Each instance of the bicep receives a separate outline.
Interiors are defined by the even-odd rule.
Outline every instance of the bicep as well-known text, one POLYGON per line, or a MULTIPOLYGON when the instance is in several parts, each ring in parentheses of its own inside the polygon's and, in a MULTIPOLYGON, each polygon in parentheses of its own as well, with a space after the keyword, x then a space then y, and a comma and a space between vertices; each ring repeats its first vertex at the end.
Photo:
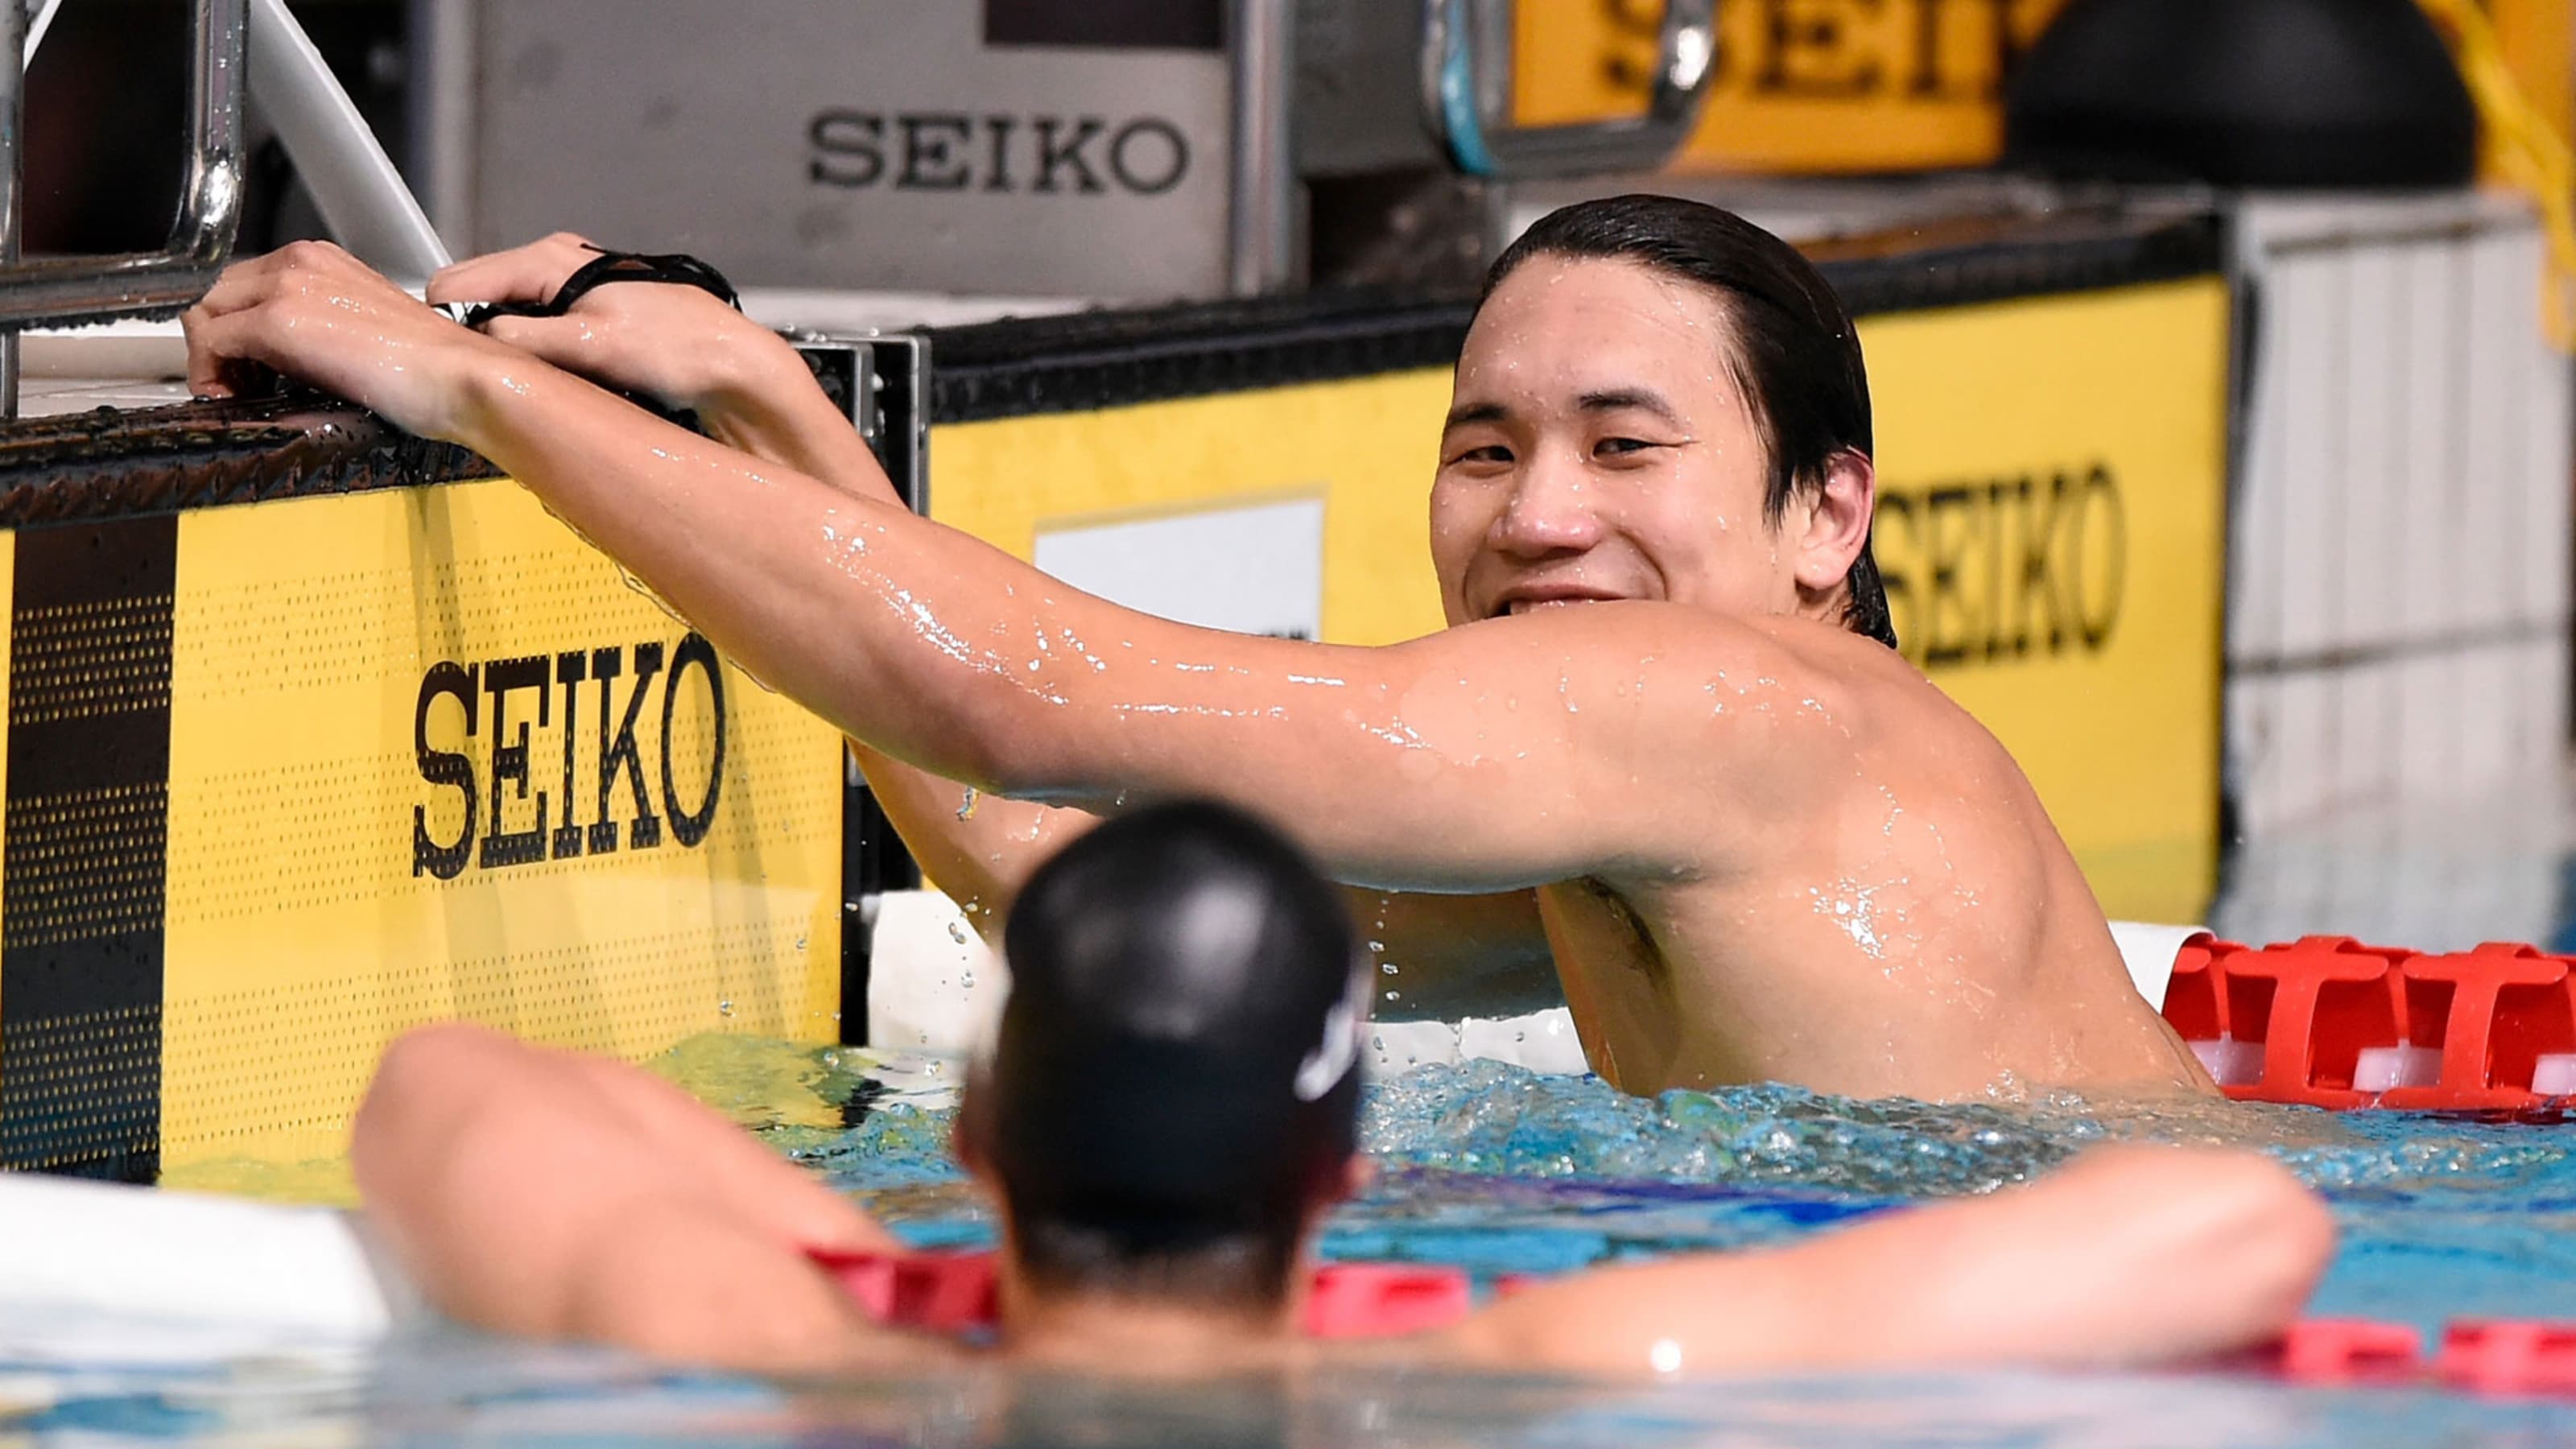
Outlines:
MULTIPOLYGON (((1790 669, 1725 621, 1663 606, 1604 605, 1468 626, 1391 647, 1353 648, 1231 637, 1154 622, 1092 670, 1066 671, 1022 716, 1027 758, 1000 757, 1014 793, 1092 807, 1131 793, 1206 793, 1231 799, 1289 828, 1342 880, 1389 889, 1472 894, 1513 890, 1586 875, 1671 877, 1708 868, 1727 841, 1711 820, 1742 831, 1746 812, 1706 808, 1773 760, 1789 710, 1730 709, 1714 692, 1730 666, 1769 685, 1790 669)), ((1139 617, 1102 605, 1095 633, 1105 635, 1139 617)))

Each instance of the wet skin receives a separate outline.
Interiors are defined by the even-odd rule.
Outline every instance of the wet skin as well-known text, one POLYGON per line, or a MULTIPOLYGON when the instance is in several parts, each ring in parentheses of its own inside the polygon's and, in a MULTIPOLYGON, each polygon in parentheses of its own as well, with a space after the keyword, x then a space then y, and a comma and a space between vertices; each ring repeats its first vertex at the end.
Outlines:
MULTIPOLYGON (((962 1124, 957 1147, 1002 1226, 999 1356, 1019 1364, 1158 1378, 1307 1369, 1337 1362, 1655 1376, 1769 1369, 1996 1363, 2085 1366, 2189 1361, 2265 1342, 2296 1315, 2332 1256, 2332 1214, 2277 1164, 2253 1153, 2133 1147, 2100 1148, 2029 1187, 1887 1215, 1771 1249, 1618 1264, 1537 1284, 1442 1330, 1391 1340, 1319 1345, 1299 1335, 1299 1291, 1271 1305, 1159 1300, 1152 1292, 1043 1292, 1018 1268, 1007 1186, 985 1167, 962 1124)), ((525 1336, 611 1342, 667 1359, 784 1374, 922 1370, 980 1355, 966 1345, 876 1325, 807 1257, 807 1247, 881 1249, 889 1239, 874 1221, 671 1085, 623 1063, 529 1046, 479 1027, 451 1024, 414 1031, 389 1049, 355 1123, 352 1160, 369 1221, 432 1303, 458 1320, 525 1336)), ((1359 1174, 1356 1165, 1305 1203, 1298 1285, 1319 1217, 1359 1174)))
MULTIPOLYGON (((235 268, 189 319, 194 381, 219 392, 235 360, 259 361, 340 391, 418 432, 477 447, 679 607, 732 657, 842 726, 931 875, 991 922, 1036 858, 1123 798, 1216 793, 1277 820, 1359 892, 1360 921, 1404 986, 1549 955, 1597 1070, 1631 1092, 1772 1078, 1848 1094, 1944 1098, 2037 1085, 2134 1092, 2207 1091, 2197 1064, 2134 991, 2082 876, 2010 756, 1897 655, 1840 627, 1844 577, 1865 536, 1875 486, 1868 459, 1846 455, 1820 487, 1765 517, 1763 444, 1729 362, 1729 323, 1716 296, 1622 263, 1533 261, 1496 293, 1468 338, 1432 494, 1432 552, 1451 629, 1401 646, 1361 649, 1219 635, 1118 609, 901 509, 872 460, 784 346, 690 288, 604 287, 562 320, 506 320, 487 339, 447 323, 330 248, 300 248, 235 268), (699 408, 720 444, 667 428, 541 358, 699 408)), ((561 239, 453 269, 434 298, 543 297, 583 256, 561 239)))

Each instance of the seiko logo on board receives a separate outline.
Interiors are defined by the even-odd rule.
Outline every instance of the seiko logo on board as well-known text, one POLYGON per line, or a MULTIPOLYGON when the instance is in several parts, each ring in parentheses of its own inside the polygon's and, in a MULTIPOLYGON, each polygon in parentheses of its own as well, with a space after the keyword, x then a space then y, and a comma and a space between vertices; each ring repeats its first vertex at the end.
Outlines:
POLYGON ((2126 582, 2127 518, 2118 479, 2107 463, 2085 469, 1915 489, 1887 488, 1879 500, 1874 545, 1900 639, 1908 657, 1931 669, 2103 650, 2120 624, 2126 582))
MULTIPOLYGON (((1967 102, 1997 101, 2041 15, 2029 0, 1739 0, 1720 9, 1724 32, 1709 85, 1720 94, 1754 99, 1967 102)), ((1614 84, 1642 93, 1651 85, 1662 21, 1661 7, 1641 0, 1596 0, 1625 43, 1607 67, 1614 84)))
POLYGON ((452 880, 467 868, 493 869, 547 860, 661 847, 666 833, 684 848, 706 840, 720 803, 726 734, 722 670, 710 641, 692 632, 673 647, 658 642, 465 663, 442 661, 424 673, 416 702, 414 732, 420 777, 436 791, 453 790, 463 810, 453 838, 438 839, 427 803, 413 810, 413 874, 452 880), (695 675, 713 724, 701 732, 675 732, 684 689, 695 675), (556 730, 559 758, 540 758, 532 749, 532 728, 556 730), (433 746, 432 714, 445 701, 439 735, 462 749, 433 746), (694 761, 674 760, 682 736, 698 739, 694 761), (449 722, 462 712, 461 742, 449 722))
POLYGON ((1192 161, 1190 143, 1178 125, 1160 117, 1028 116, 934 112, 884 112, 836 109, 817 113, 809 123, 809 179, 813 184, 850 189, 884 188, 905 191, 1159 196, 1184 181, 1192 161))

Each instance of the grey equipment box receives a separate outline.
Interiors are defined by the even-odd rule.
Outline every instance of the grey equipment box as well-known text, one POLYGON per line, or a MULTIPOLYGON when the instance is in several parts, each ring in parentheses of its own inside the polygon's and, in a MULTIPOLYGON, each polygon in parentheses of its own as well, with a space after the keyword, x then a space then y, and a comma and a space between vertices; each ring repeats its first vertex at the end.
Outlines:
POLYGON ((1228 0, 547 0, 436 0, 423 22, 432 207, 450 244, 476 253, 569 229, 624 249, 701 253, 747 286, 1104 298, 1224 295, 1229 289, 1234 80, 1225 41, 1228 0))

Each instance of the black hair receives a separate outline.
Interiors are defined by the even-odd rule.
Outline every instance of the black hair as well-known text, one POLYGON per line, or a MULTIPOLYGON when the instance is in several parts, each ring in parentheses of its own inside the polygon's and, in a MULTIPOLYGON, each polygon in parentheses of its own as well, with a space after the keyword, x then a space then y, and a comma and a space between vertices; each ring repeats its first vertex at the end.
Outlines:
POLYGON ((1014 902, 1003 944, 1013 981, 993 1054, 969 1091, 968 1132, 1002 1184, 1019 1270, 1042 1292, 1090 1292, 1260 1310, 1283 1302, 1309 1214, 1356 1151, 1359 1037, 1366 984, 1340 895, 1293 844, 1254 818, 1219 803, 1181 802, 1151 806, 1100 825, 1038 868, 1014 902))
MULTIPOLYGON (((1874 450, 1871 400, 1857 329, 1830 283, 1796 248, 1729 211, 1685 198, 1634 194, 1567 205, 1545 216, 1504 251, 1488 274, 1479 306, 1520 266, 1538 256, 1629 261, 1719 293, 1733 324, 1733 353, 1725 360, 1738 378, 1769 456, 1764 516, 1774 526, 1800 491, 1820 489, 1836 456, 1848 452, 1870 457, 1874 450)), ((1845 627, 1895 648, 1895 634, 1870 542, 1866 537, 1849 575, 1845 627)))

